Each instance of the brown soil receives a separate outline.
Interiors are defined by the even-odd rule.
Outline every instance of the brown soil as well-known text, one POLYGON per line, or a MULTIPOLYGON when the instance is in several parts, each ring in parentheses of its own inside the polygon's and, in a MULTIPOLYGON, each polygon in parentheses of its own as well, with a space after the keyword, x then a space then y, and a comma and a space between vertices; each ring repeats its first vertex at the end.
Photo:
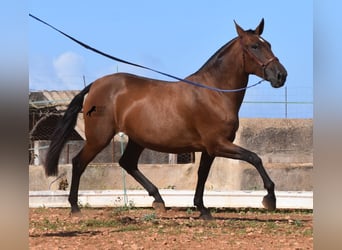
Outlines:
POLYGON ((69 209, 43 208, 30 209, 29 220, 29 245, 30 249, 141 249, 226 249, 313 249, 313 220, 312 211, 288 211, 267 212, 263 210, 247 209, 228 209, 222 210, 218 209, 212 210, 215 221, 205 221, 198 219, 198 212, 191 209, 169 209, 164 213, 157 213, 154 209, 120 208, 105 208, 99 209, 83 208, 81 216, 70 216, 69 209))

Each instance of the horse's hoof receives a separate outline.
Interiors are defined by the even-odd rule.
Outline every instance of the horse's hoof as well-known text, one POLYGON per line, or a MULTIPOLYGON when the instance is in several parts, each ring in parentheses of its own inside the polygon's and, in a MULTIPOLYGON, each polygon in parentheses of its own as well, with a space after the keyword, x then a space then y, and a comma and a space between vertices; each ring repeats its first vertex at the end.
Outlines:
POLYGON ((76 211, 78 212, 72 212, 71 211, 70 216, 75 217, 81 217, 82 215, 81 211, 76 211))
POLYGON ((276 208, 276 198, 273 196, 267 195, 265 196, 264 197, 262 203, 265 208, 270 211, 274 211, 276 208))
POLYGON ((71 208, 71 212, 70 215, 74 217, 80 217, 82 215, 81 211, 78 207, 76 208, 71 208))
POLYGON ((215 220, 215 218, 209 213, 204 213, 206 214, 201 214, 199 217, 199 219, 206 220, 206 221, 215 220))
POLYGON ((160 212, 166 212, 166 210, 164 202, 158 202, 154 201, 152 204, 152 207, 156 210, 160 212))

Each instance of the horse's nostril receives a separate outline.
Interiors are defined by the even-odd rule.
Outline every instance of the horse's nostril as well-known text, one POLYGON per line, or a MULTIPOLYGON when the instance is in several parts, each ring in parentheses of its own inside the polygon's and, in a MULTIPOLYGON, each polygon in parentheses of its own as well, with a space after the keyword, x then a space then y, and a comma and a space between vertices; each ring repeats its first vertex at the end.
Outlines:
POLYGON ((282 80, 283 77, 281 73, 278 73, 277 76, 277 78, 279 81, 282 80))
POLYGON ((277 76, 277 80, 280 81, 285 81, 286 77, 286 74, 285 74, 278 72, 277 76))

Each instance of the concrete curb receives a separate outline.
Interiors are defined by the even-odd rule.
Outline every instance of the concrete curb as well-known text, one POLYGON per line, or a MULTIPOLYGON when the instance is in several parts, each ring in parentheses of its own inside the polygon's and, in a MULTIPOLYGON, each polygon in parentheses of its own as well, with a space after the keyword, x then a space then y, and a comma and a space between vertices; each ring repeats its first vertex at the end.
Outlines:
MULTIPOLYGON (((153 200, 145 190, 127 190, 126 195, 123 190, 92 190, 90 191, 79 191, 79 201, 81 205, 92 207, 117 207, 124 206, 126 200, 126 205, 130 205, 136 207, 151 207, 153 200)), ((204 201, 207 207, 234 208, 248 207, 255 208, 262 208, 261 200, 267 191, 205 191, 204 197, 204 201)), ((282 209, 313 209, 313 191, 276 191, 277 201, 277 208, 282 209)), ((48 207, 70 207, 67 200, 69 191, 63 191, 58 190, 54 191, 29 191, 29 208, 48 207)), ((194 191, 184 190, 172 190, 167 189, 159 191, 164 199, 166 207, 193 207, 193 201, 194 191)))

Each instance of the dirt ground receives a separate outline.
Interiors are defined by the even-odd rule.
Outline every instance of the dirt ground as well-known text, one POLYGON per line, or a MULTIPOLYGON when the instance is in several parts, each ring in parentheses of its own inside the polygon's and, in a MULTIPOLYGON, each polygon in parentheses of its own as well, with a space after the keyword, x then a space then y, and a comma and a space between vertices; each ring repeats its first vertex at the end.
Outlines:
POLYGON ((155 209, 127 208, 103 208, 99 209, 89 208, 82 208, 82 216, 70 216, 69 209, 53 208, 38 208, 29 210, 29 249, 132 249, 136 250, 159 249, 249 249, 313 249, 313 218, 312 211, 305 211, 279 210, 275 212, 268 212, 256 209, 212 209, 212 214, 216 219, 212 221, 205 221, 198 219, 199 213, 192 208, 184 209, 169 208, 165 213, 158 213, 155 209))

